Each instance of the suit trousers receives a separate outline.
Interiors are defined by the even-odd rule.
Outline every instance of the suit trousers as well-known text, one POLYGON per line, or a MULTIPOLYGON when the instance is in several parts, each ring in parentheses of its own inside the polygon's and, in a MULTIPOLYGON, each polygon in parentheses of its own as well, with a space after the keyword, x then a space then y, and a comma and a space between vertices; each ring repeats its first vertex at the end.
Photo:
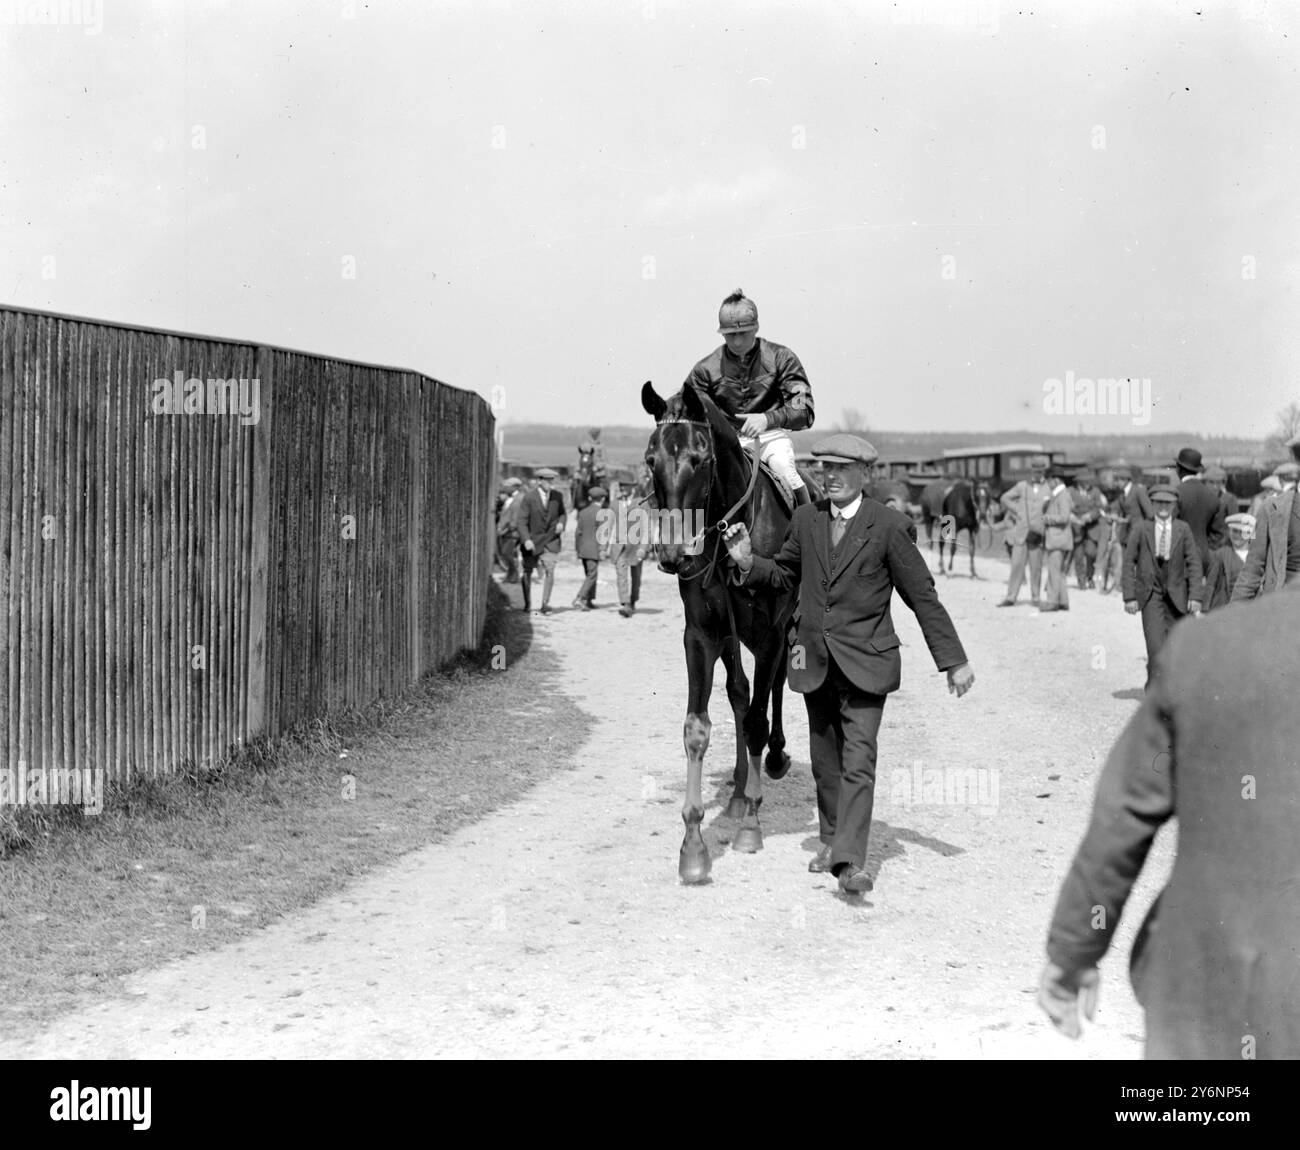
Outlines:
POLYGON ((622 606, 635 606, 639 598, 643 562, 635 561, 637 548, 626 545, 616 560, 616 577, 619 601, 622 606))
POLYGON ((1031 602, 1039 601, 1042 576, 1044 550, 1041 543, 1032 547, 1025 543, 1012 545, 1010 578, 1006 597, 1014 601, 1017 597, 1025 575, 1026 561, 1028 561, 1031 602))
POLYGON ((1070 553, 1064 550, 1054 549, 1047 552, 1048 577, 1047 584, 1046 603, 1064 607, 1068 606, 1067 573, 1067 563, 1070 553))
POLYGON ((1151 684, 1156 672, 1156 656, 1163 645, 1171 628, 1182 617, 1169 601, 1162 587, 1157 587, 1151 596, 1140 610, 1147 652, 1147 687, 1151 684))
POLYGON ((877 737, 887 696, 865 692, 853 684, 830 657, 826 678, 817 689, 804 695, 809 721, 812 769, 816 785, 821 843, 831 845, 831 869, 845 863, 862 866, 865 862, 873 810, 877 755, 877 737))
POLYGON ((575 598, 575 602, 586 602, 590 604, 594 601, 597 586, 598 566, 598 560, 582 558, 585 574, 585 578, 575 598))

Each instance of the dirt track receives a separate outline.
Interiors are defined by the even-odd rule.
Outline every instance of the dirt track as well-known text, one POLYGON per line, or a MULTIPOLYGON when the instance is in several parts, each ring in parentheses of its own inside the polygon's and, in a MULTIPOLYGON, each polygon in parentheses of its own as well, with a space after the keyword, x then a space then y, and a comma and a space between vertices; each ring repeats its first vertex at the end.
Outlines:
POLYGON ((1099 1023, 1076 1045, 1052 1033, 1033 1003, 1046 926, 1059 882, 1084 825, 1101 757, 1133 709, 1143 673, 1141 630, 1116 599, 1071 590, 1072 612, 1043 618, 1027 606, 995 611, 1007 565, 981 558, 984 580, 944 579, 939 586, 977 671, 975 689, 960 702, 947 694, 910 613, 895 599, 895 620, 904 643, 903 687, 886 706, 870 858, 877 889, 860 901, 843 899, 833 879, 805 871, 817 840, 803 703, 793 696, 785 713, 795 767, 784 781, 768 784, 762 814, 767 847, 757 855, 735 855, 726 848, 734 825, 717 817, 731 767, 733 730, 721 674, 715 684, 713 744, 706 766, 707 836, 715 856, 712 884, 686 889, 676 876, 684 766, 680 735, 684 696, 680 608, 673 580, 647 569, 641 612, 630 621, 616 615, 611 570, 598 589, 605 608, 585 615, 566 609, 580 580, 567 549, 552 603, 565 609, 536 621, 536 639, 557 652, 566 671, 554 684, 599 720, 576 764, 485 820, 234 946, 178 962, 134 979, 128 997, 74 1012, 29 1041, 0 1044, 0 1057, 820 1057, 1139 1057, 1142 1016, 1127 984, 1127 955, 1135 926, 1169 870, 1172 832, 1162 832, 1103 971, 1099 1023), (986 806, 931 801, 933 793, 913 793, 914 766, 984 768, 986 806))

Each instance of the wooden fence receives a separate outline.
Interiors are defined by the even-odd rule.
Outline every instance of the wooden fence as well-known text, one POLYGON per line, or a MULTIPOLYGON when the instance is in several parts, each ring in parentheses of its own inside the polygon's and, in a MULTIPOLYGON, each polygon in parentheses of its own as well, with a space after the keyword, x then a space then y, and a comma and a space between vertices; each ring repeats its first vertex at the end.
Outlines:
POLYGON ((212 763, 255 735, 279 736, 301 721, 393 694, 479 640, 485 615, 493 542, 494 420, 484 399, 418 374, 268 347, 0 308, 0 607, 0 772, 96 770, 113 780, 212 763))

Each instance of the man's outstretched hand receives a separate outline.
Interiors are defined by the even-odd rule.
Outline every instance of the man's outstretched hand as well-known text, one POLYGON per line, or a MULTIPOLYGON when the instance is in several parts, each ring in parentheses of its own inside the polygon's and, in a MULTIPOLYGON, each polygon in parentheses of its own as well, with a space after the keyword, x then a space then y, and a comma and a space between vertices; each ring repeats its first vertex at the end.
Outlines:
POLYGON ((950 693, 955 693, 960 699, 974 684, 975 679, 973 671, 968 662, 956 667, 950 668, 947 673, 950 693))
POLYGON ((1095 1016, 1098 997, 1100 976, 1096 967, 1089 967, 1070 975, 1049 960, 1042 971, 1038 995, 1038 1003, 1048 1015, 1056 1029, 1070 1038, 1078 1039, 1082 1030, 1080 1016, 1091 1023, 1095 1016))
POLYGON ((732 558, 742 572, 748 572, 753 564, 753 557, 751 541, 746 526, 742 521, 731 526, 724 534, 724 541, 732 558))

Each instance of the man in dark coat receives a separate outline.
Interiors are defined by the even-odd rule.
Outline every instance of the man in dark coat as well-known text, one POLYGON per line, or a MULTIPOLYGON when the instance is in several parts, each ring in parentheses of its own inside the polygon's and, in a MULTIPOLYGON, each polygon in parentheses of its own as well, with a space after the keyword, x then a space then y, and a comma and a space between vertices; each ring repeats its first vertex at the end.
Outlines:
POLYGON ((539 563, 544 567, 541 613, 549 613, 549 602, 553 587, 555 565, 561 548, 561 540, 567 516, 562 496, 551 485, 558 475, 552 468, 541 468, 536 473, 537 486, 526 495, 518 517, 523 573, 521 583, 524 611, 531 610, 531 581, 533 572, 539 563))
POLYGON ((1176 629, 1159 657, 1162 672, 1108 757, 1099 783, 1090 824, 1062 887, 1050 927, 1038 1001, 1060 1031, 1078 1037, 1080 1004, 1085 1018, 1092 1020, 1099 982, 1097 964, 1111 944, 1123 908, 1159 827, 1174 814, 1178 819, 1177 855, 1169 883, 1153 906, 1134 944, 1130 977, 1146 1016, 1147 1059, 1300 1059, 1300 981, 1295 970, 1300 943, 1296 885, 1300 864, 1300 714, 1292 691, 1277 688, 1300 680, 1300 592, 1290 588, 1253 604, 1235 605, 1176 629))
POLYGON ((822 849, 808 869, 837 873, 841 890, 859 894, 874 887, 864 867, 873 807, 878 732, 887 694, 900 686, 901 661, 889 604, 895 590, 915 613, 937 668, 948 673, 949 689, 960 697, 973 685, 974 676, 949 615, 940 602, 927 563, 909 535, 909 518, 862 495, 876 453, 870 444, 852 435, 837 434, 817 443, 812 453, 823 461, 824 488, 829 498, 796 509, 780 552, 772 559, 754 555, 743 521, 730 528, 725 537, 742 582, 799 589, 800 621, 789 664, 789 684, 804 696, 809 718, 812 767, 817 789, 822 849))
POLYGON ((1204 610, 1208 611, 1226 606, 1231 600, 1236 581, 1244 567, 1255 526, 1255 519, 1247 513, 1233 513, 1226 518, 1229 535, 1229 543, 1211 553, 1210 565, 1206 575, 1204 610))
POLYGON ((599 521, 607 493, 603 487, 596 485, 587 490, 588 503, 578 511, 575 533, 575 546, 578 557, 584 568, 584 580, 572 604, 575 609, 588 610, 594 607, 599 564, 603 552, 607 555, 608 549, 598 536, 599 521))
POLYGON ((1222 546, 1226 540, 1225 515, 1216 490, 1205 483, 1199 476, 1203 468, 1201 452, 1189 447, 1180 450, 1174 465, 1179 479, 1179 508, 1176 515, 1190 527, 1200 555, 1202 570, 1207 567, 1210 552, 1222 546))
POLYGON ((1263 505, 1243 569, 1233 589, 1232 601, 1246 601, 1300 579, 1300 498, 1295 490, 1300 476, 1300 463, 1290 461, 1279 466, 1273 473, 1282 485, 1281 493, 1263 505))
POLYGON ((1149 688, 1156 670, 1156 657, 1173 625, 1187 613, 1199 614, 1204 596, 1203 570, 1190 528, 1183 520, 1173 518, 1181 489, 1169 485, 1153 487, 1150 494, 1157 518, 1142 524, 1130 537, 1125 553, 1123 596, 1126 611, 1131 614, 1141 613, 1148 658, 1147 684, 1149 688))
POLYGON ((1119 487, 1117 499, 1119 512, 1124 521, 1120 526, 1120 546, 1126 546, 1129 537, 1142 522, 1151 520, 1154 516, 1154 512, 1146 485, 1134 479, 1131 469, 1127 467, 1115 467, 1112 472, 1119 487))

